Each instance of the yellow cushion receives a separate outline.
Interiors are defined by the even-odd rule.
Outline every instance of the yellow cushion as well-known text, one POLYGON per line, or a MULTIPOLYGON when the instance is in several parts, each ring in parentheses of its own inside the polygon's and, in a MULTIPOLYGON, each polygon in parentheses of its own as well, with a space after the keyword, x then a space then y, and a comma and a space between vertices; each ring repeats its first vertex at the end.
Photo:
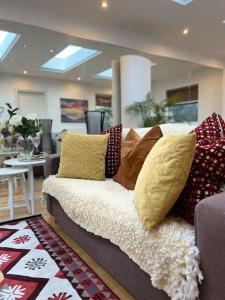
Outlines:
POLYGON ((60 162, 60 166, 58 172, 57 177, 72 178, 88 179, 95 180, 105 180, 105 158, 107 146, 108 139, 108 135, 86 135, 78 134, 70 132, 63 133, 61 152, 60 162))
POLYGON ((135 188, 135 202, 139 216, 147 230, 158 225, 168 213, 178 198, 184 187, 187 180, 194 156, 196 140, 195 134, 189 134, 185 135, 174 136, 174 135, 162 137, 155 145, 147 157, 139 174, 135 188))

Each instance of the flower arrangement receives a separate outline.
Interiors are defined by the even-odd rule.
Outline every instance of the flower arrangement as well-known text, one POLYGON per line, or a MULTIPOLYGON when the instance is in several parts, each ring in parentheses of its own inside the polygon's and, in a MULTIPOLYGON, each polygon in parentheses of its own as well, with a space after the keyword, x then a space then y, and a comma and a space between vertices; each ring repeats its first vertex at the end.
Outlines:
POLYGON ((22 136, 24 138, 34 135, 40 132, 41 130, 41 126, 38 121, 36 114, 32 113, 30 113, 25 117, 22 116, 17 113, 19 109, 20 108, 12 108, 12 106, 8 103, 6 103, 7 108, 8 107, 7 111, 9 115, 8 119, 5 123, 1 124, 0 125, 0 132, 5 138, 13 134, 18 134, 22 136))
POLYGON ((36 114, 32 113, 30 113, 25 117, 20 116, 22 115, 15 115, 10 118, 9 123, 10 130, 11 130, 16 133, 20 134, 23 138, 28 138, 26 137, 32 136, 40 132, 41 130, 41 126, 38 121, 36 114))

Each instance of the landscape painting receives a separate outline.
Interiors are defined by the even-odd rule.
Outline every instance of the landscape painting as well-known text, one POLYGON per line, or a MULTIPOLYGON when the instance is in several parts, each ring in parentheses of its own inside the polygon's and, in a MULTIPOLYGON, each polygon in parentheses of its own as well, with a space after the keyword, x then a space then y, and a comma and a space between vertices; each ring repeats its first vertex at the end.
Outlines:
POLYGON ((60 100, 61 110, 61 122, 66 123, 78 123, 85 122, 85 119, 84 112, 88 110, 88 100, 74 99, 61 98, 60 100))

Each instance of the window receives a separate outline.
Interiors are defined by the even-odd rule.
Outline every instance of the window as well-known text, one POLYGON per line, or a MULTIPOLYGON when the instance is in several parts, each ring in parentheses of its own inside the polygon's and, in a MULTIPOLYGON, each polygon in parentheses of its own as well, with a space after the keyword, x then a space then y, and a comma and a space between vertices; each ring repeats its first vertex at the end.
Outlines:
POLYGON ((97 74, 96 73, 96 77, 102 79, 106 79, 111 80, 112 78, 112 68, 105 70, 97 74))
POLYGON ((0 61, 3 61, 4 59, 16 43, 20 36, 21 35, 16 34, 16 33, 4 31, 0 30, 0 61))
POLYGON ((168 118, 170 122, 184 122, 192 124, 196 124, 196 123, 198 119, 198 106, 199 88, 197 84, 193 85, 170 90, 167 90, 167 99, 169 104, 168 111, 168 118))
POLYGON ((75 67, 76 67, 93 58, 102 53, 99 51, 92 49, 84 48, 74 45, 68 45, 68 46, 48 61, 44 64, 42 65, 41 69, 47 71, 55 72, 64 73, 70 70, 75 67))

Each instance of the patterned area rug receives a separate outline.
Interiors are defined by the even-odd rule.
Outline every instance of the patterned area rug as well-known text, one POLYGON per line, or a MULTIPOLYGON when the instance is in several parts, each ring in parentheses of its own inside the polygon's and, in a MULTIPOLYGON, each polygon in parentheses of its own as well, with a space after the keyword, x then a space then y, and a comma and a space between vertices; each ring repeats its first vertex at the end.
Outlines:
POLYGON ((90 268, 54 231, 45 221, 41 216, 37 216, 29 218, 6 222, 0 224, 0 270, 4 278, 0 283, 0 300, 30 300, 34 299, 45 300, 76 300, 80 299, 101 300, 105 299, 110 300, 117 300, 119 299, 109 288, 90 268))

